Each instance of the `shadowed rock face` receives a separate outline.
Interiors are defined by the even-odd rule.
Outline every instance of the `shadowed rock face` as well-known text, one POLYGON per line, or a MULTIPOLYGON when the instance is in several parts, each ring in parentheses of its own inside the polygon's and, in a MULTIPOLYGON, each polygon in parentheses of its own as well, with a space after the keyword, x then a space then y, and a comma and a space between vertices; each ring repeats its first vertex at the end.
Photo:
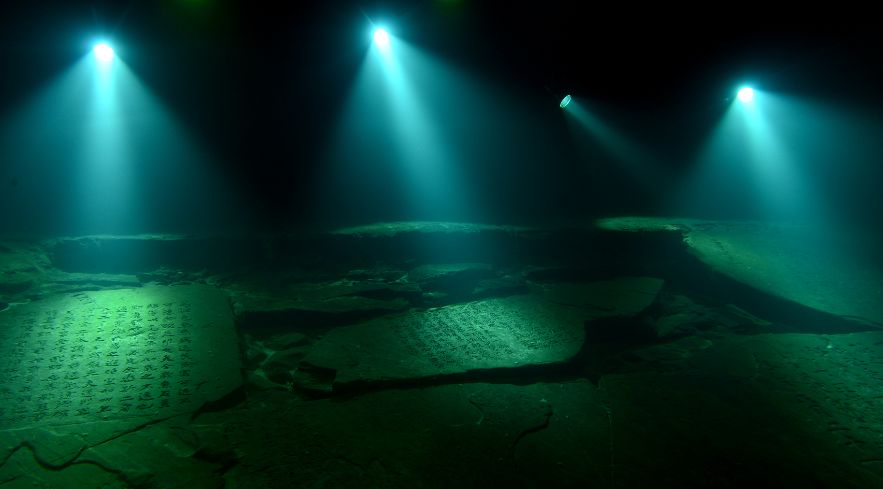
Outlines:
MULTIPOLYGON (((667 232, 681 233, 686 246, 701 262, 713 270, 761 292, 813 309, 849 320, 883 327, 883 265, 877 252, 869 254, 862 237, 841 235, 837 230, 828 230, 790 223, 725 222, 656 218, 618 218, 602 220, 600 225, 606 229, 640 233, 667 232)), ((878 238, 869 234, 866 239, 872 243, 878 238)))
MULTIPOLYGON (((742 487, 773 483, 785 487, 876 487, 883 484, 880 407, 873 393, 883 374, 883 338, 863 308, 875 292, 839 287, 846 299, 821 296, 834 290, 822 280, 847 271, 817 272, 822 256, 783 251, 800 244, 789 230, 756 224, 621 218, 593 226, 546 229, 436 223, 387 224, 326 234, 211 239, 175 236, 95 237, 4 244, 0 249, 0 299, 10 307, 0 313, 1 358, 0 481, 14 487, 291 487, 448 487, 742 487), (177 354, 186 345, 192 402, 161 406, 163 381, 151 384, 141 358, 151 340, 177 354), (139 307, 189 303, 201 341, 163 337, 165 328, 181 332, 185 317, 174 316, 175 328, 154 327, 139 307), (120 367, 104 356, 97 372, 71 352, 84 328, 88 345, 117 343, 123 353, 120 367), (122 335, 95 311, 110 303, 126 306, 122 335), (111 379, 119 390, 132 373, 145 391, 87 395, 111 379), (49 318, 55 327, 30 342, 26 317, 49 318), (39 384, 28 387, 15 375, 35 359, 39 384), (62 412, 68 401, 83 415, 62 412)), ((184 363, 168 363, 175 368, 171 385, 184 380, 184 363)))

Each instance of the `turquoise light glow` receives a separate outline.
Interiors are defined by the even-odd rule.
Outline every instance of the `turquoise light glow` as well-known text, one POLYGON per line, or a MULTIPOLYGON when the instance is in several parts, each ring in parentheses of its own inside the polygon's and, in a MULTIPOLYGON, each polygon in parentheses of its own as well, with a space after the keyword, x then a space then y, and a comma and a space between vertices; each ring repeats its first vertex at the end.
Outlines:
POLYGON ((568 94, 561 101, 559 105, 562 109, 566 108, 570 103, 572 99, 572 96, 568 94))
POLYGON ((374 42, 379 48, 384 49, 388 48, 390 43, 389 39, 389 35, 386 30, 379 28, 375 30, 373 37, 374 42))
POLYGON ((819 219, 825 211, 820 200, 812 190, 806 169, 808 161, 816 159, 802 149, 809 145, 802 140, 811 125, 805 122, 817 117, 806 117, 807 111, 797 110, 797 105, 783 97, 745 87, 738 92, 738 102, 731 105, 714 131, 705 147, 698 154, 696 170, 681 195, 689 200, 689 206, 763 219, 819 219))
POLYGON ((0 191, 0 222, 29 227, 29 220, 45 221, 57 228, 80 234, 129 233, 157 229, 188 221, 198 222, 213 212, 218 203, 213 197, 229 193, 216 178, 211 159, 187 130, 126 64, 126 59, 113 53, 108 44, 89 45, 82 57, 0 118, 0 157, 6 170, 32 185, 19 185, 16 192, 0 191))
POLYGON ((754 97, 754 90, 750 87, 742 87, 739 91, 737 95, 739 100, 744 103, 749 103, 753 101, 754 97))
POLYGON ((334 143, 329 144, 327 183, 330 187, 323 194, 330 196, 348 195, 347 199, 335 198, 319 206, 333 211, 362 215, 378 212, 404 220, 454 221, 473 218, 477 191, 463 174, 478 166, 492 164, 499 155, 501 144, 487 144, 487 138, 494 138, 501 129, 500 119, 507 121, 516 119, 508 111, 512 103, 502 101, 493 89, 387 31, 383 31, 388 37, 388 49, 381 46, 382 34, 367 51, 339 119, 334 143))
POLYGON ((93 48, 93 52, 97 59, 102 62, 109 62, 113 60, 115 55, 113 48, 109 44, 105 43, 97 43, 93 48))

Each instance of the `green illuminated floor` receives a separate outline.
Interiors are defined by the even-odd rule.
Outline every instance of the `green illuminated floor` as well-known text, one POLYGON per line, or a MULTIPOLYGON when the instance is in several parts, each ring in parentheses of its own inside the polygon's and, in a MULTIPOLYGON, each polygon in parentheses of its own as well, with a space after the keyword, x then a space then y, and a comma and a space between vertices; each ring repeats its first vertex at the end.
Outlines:
POLYGON ((883 485, 883 317, 879 265, 798 226, 674 219, 622 218, 556 229, 445 223, 389 223, 324 233, 253 237, 113 236, 0 242, 0 350, 5 379, 0 394, 0 485, 8 487, 583 487, 748 487, 759 483, 808 487, 875 487, 883 485))

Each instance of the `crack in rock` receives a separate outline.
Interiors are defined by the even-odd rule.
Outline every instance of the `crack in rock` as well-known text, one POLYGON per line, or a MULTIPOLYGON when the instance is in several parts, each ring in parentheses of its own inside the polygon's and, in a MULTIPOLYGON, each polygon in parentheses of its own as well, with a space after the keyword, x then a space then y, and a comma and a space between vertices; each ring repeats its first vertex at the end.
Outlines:
POLYGON ((27 440, 23 440, 17 445, 9 450, 7 455, 0 463, 0 467, 3 467, 19 450, 27 448, 30 451, 35 462, 40 466, 46 469, 53 470, 61 470, 72 464, 89 446, 83 446, 72 456, 65 462, 61 464, 54 464, 42 458, 39 454, 39 450, 34 444, 27 440))
POLYGON ((161 423, 167 421, 175 416, 170 416, 162 418, 152 419, 134 427, 130 429, 108 438, 88 447, 89 448, 95 448, 122 437, 136 432, 141 430, 147 427, 152 425, 161 423))
MULTIPOLYGON (((87 464, 95 466, 104 471, 115 476, 119 480, 128 486, 135 486, 138 481, 134 481, 121 470, 113 469, 95 461, 80 461, 76 460, 90 447, 86 446, 82 447, 72 459, 62 464, 53 464, 45 460, 38 455, 38 450, 33 444, 28 441, 22 441, 19 445, 12 449, 9 456, 3 461, 4 465, 15 453, 22 449, 28 449, 31 453, 33 459, 37 465, 44 469, 52 471, 59 472, 74 465, 87 464)), ((5 480, 0 481, 0 485, 4 485, 8 483, 14 482, 22 477, 18 475, 5 480)))
MULTIPOLYGON (((608 441, 610 458, 609 462, 610 466, 610 487, 613 488, 616 486, 615 481, 615 456, 614 433, 614 415, 609 398, 604 400, 602 397, 601 402, 606 414, 608 422, 608 430, 609 434, 608 441)), ((602 377, 599 381, 599 390, 609 394, 603 382, 604 378, 602 377)))
POLYGON ((22 441, 18 448, 28 448, 37 464, 44 468, 55 471, 63 470, 65 468, 73 464, 85 450, 89 448, 88 446, 83 446, 71 457, 67 461, 60 464, 54 464, 43 459, 39 454, 39 449, 29 441, 22 441))
POLYGON ((610 464, 610 472, 611 488, 615 487, 615 462, 614 439, 614 416, 612 410, 608 404, 604 403, 604 408, 607 416, 609 428, 609 442, 610 464))
POLYGON ((10 449, 9 450, 5 457, 1 460, 0 461, 0 467, 3 467, 15 454, 19 449, 23 448, 23 443, 18 443, 20 444, 10 449))
POLYGON ((97 461, 91 460, 85 460, 83 461, 75 461, 70 465, 92 465, 112 475, 128 487, 143 487, 146 481, 141 479, 134 479, 126 474, 124 470, 111 468, 97 461))
POLYGON ((510 459, 514 459, 518 445, 526 436, 544 430, 549 426, 551 418, 554 414, 554 410, 551 404, 544 400, 543 402, 546 407, 546 411, 544 414, 544 418, 542 422, 526 429, 520 432, 513 442, 510 449, 510 459))
POLYGON ((482 407, 472 399, 468 397, 467 401, 474 407, 479 411, 480 417, 475 423, 476 426, 481 425, 485 418, 485 413, 482 407))
MULTIPOLYGON (((141 482, 133 479, 126 474, 124 470, 112 468, 96 460, 80 460, 81 456, 89 450, 106 444, 120 438, 139 431, 151 425, 163 422, 172 417, 151 420, 111 436, 92 445, 85 444, 78 449, 75 454, 68 458, 64 463, 56 464, 45 460, 40 454, 40 448, 28 440, 24 440, 10 450, 0 463, 0 467, 4 466, 19 450, 26 449, 30 451, 33 459, 37 465, 44 469, 57 472, 62 471, 74 465, 92 465, 114 476, 124 484, 137 487, 141 482)), ((19 479, 20 475, 9 479, 0 481, 0 486, 19 479)))

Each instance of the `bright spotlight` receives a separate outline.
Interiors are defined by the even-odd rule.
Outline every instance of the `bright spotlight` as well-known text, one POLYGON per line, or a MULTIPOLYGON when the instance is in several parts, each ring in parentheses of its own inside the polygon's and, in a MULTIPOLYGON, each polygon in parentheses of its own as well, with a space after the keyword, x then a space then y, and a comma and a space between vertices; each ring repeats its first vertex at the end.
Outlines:
POLYGON ((386 48, 389 44, 389 35, 386 30, 382 29, 383 28, 379 28, 375 30, 373 38, 376 45, 381 48, 386 48))
POLYGON ((566 108, 570 103, 572 99, 571 95, 567 94, 561 101, 559 105, 562 109, 566 108))
POLYGON ((93 52, 96 57, 99 61, 105 62, 109 62, 113 59, 115 54, 113 48, 109 45, 105 43, 98 43, 93 48, 93 52))
POLYGON ((750 87, 744 87, 739 90, 737 95, 739 100, 744 103, 749 103, 753 100, 754 96, 754 90, 750 87))

